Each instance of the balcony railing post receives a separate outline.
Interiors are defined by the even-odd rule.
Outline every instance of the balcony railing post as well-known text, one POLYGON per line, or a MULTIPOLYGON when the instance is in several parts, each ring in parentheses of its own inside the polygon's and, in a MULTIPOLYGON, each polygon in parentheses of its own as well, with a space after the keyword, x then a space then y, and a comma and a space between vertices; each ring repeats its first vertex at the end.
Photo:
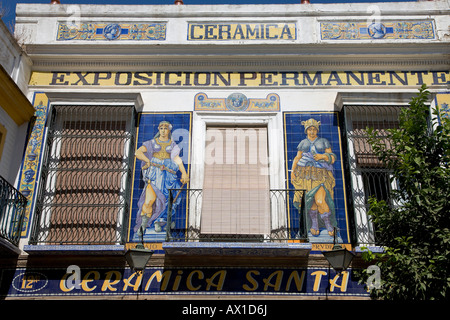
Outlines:
POLYGON ((306 227, 306 213, 307 215, 306 208, 306 199, 305 201, 306 196, 306 192, 304 189, 302 193, 301 208, 300 212, 301 217, 300 222, 301 220, 301 224, 302 224, 300 228, 301 236, 303 239, 308 240, 308 236, 307 238, 308 233, 306 227))
POLYGON ((170 189, 169 189, 169 195, 168 206, 167 217, 166 236, 166 241, 168 242, 171 240, 172 218, 173 198, 172 190, 170 189))

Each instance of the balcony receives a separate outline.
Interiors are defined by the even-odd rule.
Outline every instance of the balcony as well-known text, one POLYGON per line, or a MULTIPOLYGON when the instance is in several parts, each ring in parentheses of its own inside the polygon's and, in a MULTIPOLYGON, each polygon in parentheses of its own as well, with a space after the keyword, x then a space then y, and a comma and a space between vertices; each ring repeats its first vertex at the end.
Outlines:
MULTIPOLYGON (((166 242, 162 245, 167 254, 181 255, 185 254, 196 255, 244 255, 267 256, 303 256, 308 254, 312 247, 308 241, 304 211, 305 205, 304 191, 300 190, 278 189, 268 191, 270 211, 269 225, 266 233, 254 232, 230 232, 224 229, 214 233, 202 224, 201 217, 204 191, 200 189, 171 189, 169 196, 166 242), (294 205, 294 197, 300 201, 300 205, 294 205)), ((222 225, 228 225, 237 224, 235 214, 221 217, 222 225)), ((258 223, 254 219, 249 224, 258 223)), ((248 230, 255 230, 250 226, 248 230)), ((246 227, 239 230, 247 230, 246 227)))
POLYGON ((0 244, 1 250, 18 254, 20 251, 18 248, 25 212, 25 208, 27 204, 27 199, 17 190, 2 177, 0 175, 0 244))

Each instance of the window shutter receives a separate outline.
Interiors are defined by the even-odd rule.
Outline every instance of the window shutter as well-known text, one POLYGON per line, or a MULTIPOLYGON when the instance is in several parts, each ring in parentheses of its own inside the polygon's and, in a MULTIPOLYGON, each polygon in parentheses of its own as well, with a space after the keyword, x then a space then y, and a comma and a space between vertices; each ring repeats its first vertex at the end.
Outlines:
POLYGON ((227 128, 209 127, 207 131, 205 152, 204 190, 201 223, 201 234, 234 235, 261 235, 268 234, 270 230, 270 217, 267 136, 267 128, 263 127, 233 128, 227 128))

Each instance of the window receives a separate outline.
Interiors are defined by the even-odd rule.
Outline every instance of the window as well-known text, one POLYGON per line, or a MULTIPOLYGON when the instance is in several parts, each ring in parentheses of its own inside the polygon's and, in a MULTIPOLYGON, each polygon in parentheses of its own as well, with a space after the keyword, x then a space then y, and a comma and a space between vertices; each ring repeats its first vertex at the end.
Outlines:
POLYGON ((50 116, 38 198, 36 212, 35 228, 31 238, 31 243, 62 244, 115 244, 123 241, 124 219, 129 207, 131 170, 131 159, 133 159, 134 141, 134 106, 54 106, 50 116))
POLYGON ((387 137, 387 129, 397 128, 401 107, 397 106, 367 106, 346 106, 344 107, 348 149, 348 157, 350 170, 356 228, 357 240, 359 244, 374 244, 376 240, 374 233, 374 227, 367 215, 369 197, 374 197, 379 200, 383 200, 389 203, 391 191, 395 188, 395 184, 390 182, 391 178, 390 172, 380 160, 375 155, 368 141, 367 127, 374 128, 376 135, 383 141, 387 148, 391 145, 387 137))
POLYGON ((201 236, 212 238, 222 238, 238 240, 260 238, 270 233, 270 207, 267 132, 267 127, 207 127, 206 134, 204 182, 203 187, 203 201, 201 217, 201 236))

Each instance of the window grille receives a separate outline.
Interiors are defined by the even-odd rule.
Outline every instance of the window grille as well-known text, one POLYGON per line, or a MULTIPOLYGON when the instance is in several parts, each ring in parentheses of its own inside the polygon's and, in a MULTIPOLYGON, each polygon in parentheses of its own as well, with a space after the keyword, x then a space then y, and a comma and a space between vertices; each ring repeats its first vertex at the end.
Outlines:
POLYGON ((368 201, 370 197, 374 197, 379 200, 383 200, 389 203, 391 202, 390 195, 395 188, 395 182, 391 182, 391 174, 382 161, 380 161, 374 153, 368 141, 368 137, 367 128, 373 128, 378 138, 380 138, 387 148, 391 147, 387 135, 387 129, 398 128, 401 107, 397 106, 374 106, 366 105, 364 106, 344 106, 346 132, 348 148, 348 156, 353 199, 353 205, 355 216, 355 225, 357 241, 360 245, 376 244, 374 227, 367 214, 368 210, 368 201))
POLYGON ((132 165, 134 150, 135 115, 133 106, 53 106, 50 117, 41 176, 40 189, 37 201, 35 223, 30 243, 61 244, 112 244, 123 243, 126 218, 129 208, 132 165))

